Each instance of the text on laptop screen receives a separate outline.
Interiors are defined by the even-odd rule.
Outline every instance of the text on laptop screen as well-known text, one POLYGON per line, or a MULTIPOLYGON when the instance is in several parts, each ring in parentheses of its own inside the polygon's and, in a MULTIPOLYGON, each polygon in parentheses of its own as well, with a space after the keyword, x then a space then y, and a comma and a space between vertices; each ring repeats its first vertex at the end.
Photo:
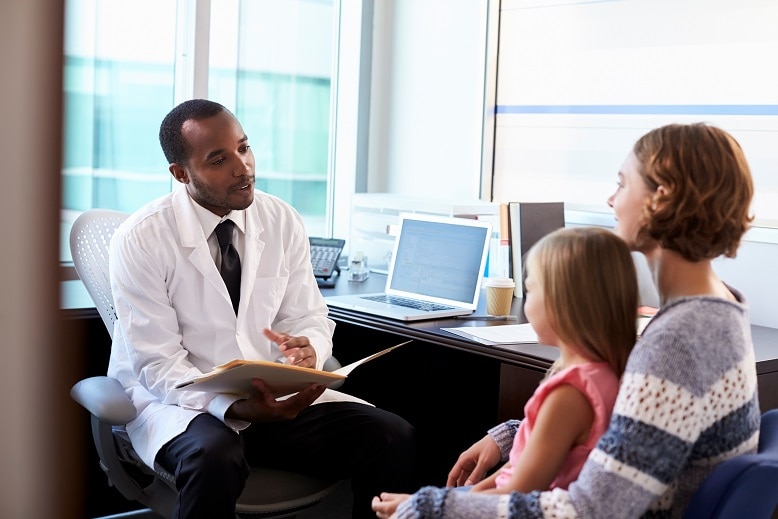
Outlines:
POLYGON ((469 303, 473 301, 481 273, 481 262, 488 228, 409 219, 403 221, 395 255, 390 289, 469 303))

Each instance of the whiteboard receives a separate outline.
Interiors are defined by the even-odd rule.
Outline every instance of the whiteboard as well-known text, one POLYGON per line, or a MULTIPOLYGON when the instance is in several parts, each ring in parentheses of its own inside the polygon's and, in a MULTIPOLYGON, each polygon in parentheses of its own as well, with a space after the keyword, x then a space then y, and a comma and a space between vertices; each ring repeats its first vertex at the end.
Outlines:
POLYGON ((753 173, 757 192, 753 208, 759 225, 778 226, 778 66, 778 3, 773 0, 642 0, 556 1, 505 0, 501 2, 495 119, 494 192, 496 201, 565 201, 566 208, 610 213, 605 200, 615 189, 616 174, 635 140, 652 128, 674 122, 709 122, 730 131, 744 149, 753 173))

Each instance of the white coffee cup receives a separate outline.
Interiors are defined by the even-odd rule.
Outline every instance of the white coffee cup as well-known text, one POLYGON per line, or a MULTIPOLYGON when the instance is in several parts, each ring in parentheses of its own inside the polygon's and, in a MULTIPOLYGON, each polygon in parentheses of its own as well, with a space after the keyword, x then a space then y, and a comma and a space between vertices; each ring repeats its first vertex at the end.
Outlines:
POLYGON ((510 315, 514 292, 515 284, 512 278, 500 278, 488 277, 484 279, 484 285, 486 289, 487 314, 497 316, 505 316, 510 315))

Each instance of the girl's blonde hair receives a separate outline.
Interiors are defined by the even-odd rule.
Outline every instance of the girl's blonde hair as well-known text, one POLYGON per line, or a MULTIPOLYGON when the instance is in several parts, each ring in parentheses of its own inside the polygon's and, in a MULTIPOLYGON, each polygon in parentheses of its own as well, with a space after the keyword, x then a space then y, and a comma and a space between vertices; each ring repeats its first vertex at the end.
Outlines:
MULTIPOLYGON (((620 378, 624 370, 627 359, 637 339, 637 310, 639 302, 637 277, 634 262, 626 244, 610 231, 601 227, 561 228, 538 241, 529 251, 525 265, 545 297, 546 310, 552 330, 566 343, 580 347, 595 360, 607 362, 620 378)), ((555 364, 550 372, 555 371, 559 366, 555 364)))

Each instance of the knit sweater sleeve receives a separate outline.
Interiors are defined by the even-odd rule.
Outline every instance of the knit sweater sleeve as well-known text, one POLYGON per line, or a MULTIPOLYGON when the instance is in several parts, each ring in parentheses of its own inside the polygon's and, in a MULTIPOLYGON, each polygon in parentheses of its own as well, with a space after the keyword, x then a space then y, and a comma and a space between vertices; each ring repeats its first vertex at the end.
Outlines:
MULTIPOLYGON (((398 519, 447 518, 448 519, 492 519, 497 518, 526 519, 543 516, 537 505, 538 492, 534 492, 519 499, 519 494, 505 494, 501 495, 470 492, 455 488, 424 487, 415 494, 408 500, 399 506, 396 513, 398 519)), ((571 517, 563 514, 557 517, 571 517)))
POLYGON ((521 420, 509 420, 488 430, 488 434, 495 442, 500 449, 501 457, 501 461, 505 462, 509 459, 509 455, 521 420))

